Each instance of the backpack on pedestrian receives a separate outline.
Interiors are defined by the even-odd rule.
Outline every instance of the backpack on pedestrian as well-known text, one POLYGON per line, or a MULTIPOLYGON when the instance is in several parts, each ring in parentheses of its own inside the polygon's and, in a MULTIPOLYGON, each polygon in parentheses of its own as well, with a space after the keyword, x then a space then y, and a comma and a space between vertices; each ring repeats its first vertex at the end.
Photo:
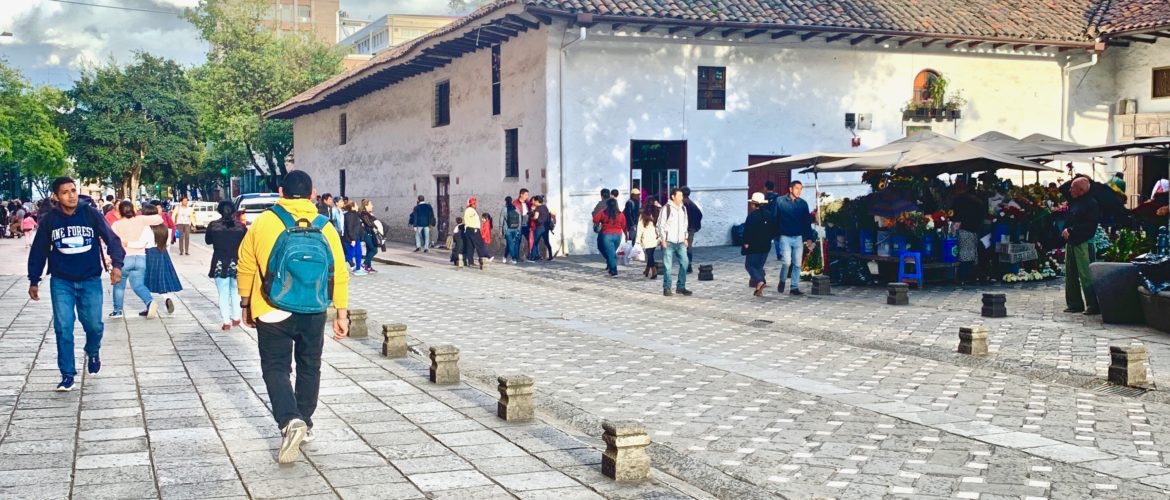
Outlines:
POLYGON ((505 223, 508 229, 519 229, 520 225, 520 215, 519 211, 514 208, 507 210, 505 223))
POLYGON ((266 301, 277 309, 293 313, 310 314, 326 312, 333 294, 334 280, 333 253, 322 231, 329 219, 319 214, 311 222, 306 219, 296 220, 283 206, 275 205, 270 209, 281 221, 286 229, 276 238, 266 271, 262 278, 261 291, 266 301))

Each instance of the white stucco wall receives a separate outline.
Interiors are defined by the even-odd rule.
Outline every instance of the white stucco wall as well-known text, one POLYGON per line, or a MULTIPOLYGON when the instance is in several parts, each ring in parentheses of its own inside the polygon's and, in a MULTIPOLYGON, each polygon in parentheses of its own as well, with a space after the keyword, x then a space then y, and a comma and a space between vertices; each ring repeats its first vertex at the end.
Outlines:
POLYGON ((1113 60, 1117 99, 1136 99, 1138 113, 1163 113, 1170 112, 1170 98, 1152 99, 1152 70, 1156 68, 1170 66, 1170 39, 1158 37, 1155 44, 1134 43, 1129 47, 1112 47, 1105 52, 1105 56, 1113 60))
MULTIPOLYGON (((814 150, 849 151, 852 134, 844 126, 845 112, 872 113, 873 130, 859 132, 864 150, 904 136, 901 110, 912 94, 914 77, 923 69, 934 69, 949 79, 951 91, 962 90, 969 103, 960 122, 933 122, 933 131, 965 140, 993 129, 1019 138, 1036 132, 1061 137, 1062 71, 1065 56, 972 54, 941 48, 910 50, 864 43, 851 47, 847 41, 774 44, 767 36, 736 43, 617 39, 600 30, 565 53, 565 102, 564 157, 569 211, 584 215, 595 204, 599 187, 618 187, 624 193, 629 181, 631 140, 688 140, 688 185, 695 191, 694 198, 705 209, 704 230, 697 239, 700 246, 728 243, 728 229, 745 217, 747 174, 731 172, 746 165, 748 154, 795 154, 814 150), (695 82, 697 66, 726 66, 728 79, 726 111, 697 111, 695 82)), ((563 218, 569 250, 575 253, 596 251, 586 215, 563 218)), ((1078 107, 1077 128, 1108 127, 1108 114, 1091 103, 1078 107)), ((856 173, 821 177, 838 195, 854 195, 865 191, 840 187, 857 179, 856 173)), ((796 176, 811 186, 812 176, 796 176)), ((804 191, 811 204, 812 188, 804 191)))
POLYGON ((547 38, 545 30, 531 30, 501 45, 502 114, 492 116, 491 51, 486 48, 454 60, 451 64, 368 94, 350 103, 296 118, 294 122, 296 168, 310 172, 319 192, 339 193, 339 169, 346 168, 347 196, 353 200, 370 198, 393 239, 413 242, 413 231, 407 226, 409 213, 420 193, 434 206, 436 194, 436 175, 450 175, 451 224, 461 213, 469 196, 479 197, 481 210, 498 217, 505 196, 514 196, 525 187, 538 194, 544 191, 542 172, 546 161, 545 121, 546 105, 544 79, 547 38), (450 125, 432 128, 435 84, 446 79, 451 83, 450 125), (506 178, 504 162, 504 129, 519 128, 519 178, 506 178), (341 112, 347 113, 348 144, 338 145, 338 117, 341 112))

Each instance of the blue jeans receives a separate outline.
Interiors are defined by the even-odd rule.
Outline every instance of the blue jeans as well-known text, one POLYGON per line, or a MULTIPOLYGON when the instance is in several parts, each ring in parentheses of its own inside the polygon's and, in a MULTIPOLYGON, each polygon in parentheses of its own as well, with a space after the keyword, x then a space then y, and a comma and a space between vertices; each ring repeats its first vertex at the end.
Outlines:
POLYGON ((379 248, 377 244, 378 243, 375 234, 371 233, 367 233, 364 239, 366 247, 364 259, 360 258, 358 260, 362 262, 362 268, 370 268, 372 264, 373 259, 378 252, 379 248))
POLYGON ((670 289, 672 282, 672 271, 674 260, 677 259, 679 264, 679 275, 677 289, 685 289, 686 274, 686 270, 690 263, 689 259, 686 252, 686 245, 683 243, 667 243, 666 247, 663 252, 662 258, 664 266, 663 281, 663 285, 664 289, 670 289))
POLYGON ((125 288, 128 280, 133 291, 142 301, 147 308, 152 300, 150 292, 145 283, 146 265, 146 255, 127 255, 124 260, 124 266, 122 270, 122 279, 112 288, 113 310, 118 313, 124 311, 124 298, 125 288))
POLYGON ((100 276, 79 281, 70 281, 53 277, 50 282, 50 295, 54 317, 53 322, 57 347, 58 368, 63 376, 76 376, 74 345, 74 328, 76 320, 80 320, 86 336, 84 351, 90 357, 99 353, 104 330, 102 315, 103 294, 100 276))
POLYGON ((782 284, 785 280, 786 274, 790 274, 790 289, 799 289, 800 275, 802 265, 803 251, 803 241, 801 236, 785 236, 781 235, 779 239, 781 254, 780 259, 781 263, 780 268, 780 280, 782 284))
POLYGON ((520 229, 516 228, 517 229, 506 229, 505 233, 506 251, 505 255, 513 261, 518 261, 519 259, 521 239, 520 229))
POLYGON ((622 234, 614 234, 600 233, 598 237, 607 266, 607 271, 612 275, 617 275, 617 251, 622 239, 622 234))
MULTIPOLYGON (((544 240, 547 245, 548 231, 542 228, 536 228, 532 242, 532 248, 529 260, 540 260, 540 243, 544 240)), ((552 256, 550 252, 549 257, 551 260, 552 256)))
POLYGON ((232 322, 241 320, 242 314, 240 303, 241 302, 238 290, 237 277, 221 278, 216 277, 215 281, 218 293, 218 301, 222 324, 228 324, 232 322))
POLYGON ((421 227, 415 227, 415 239, 416 249, 427 249, 430 245, 430 226, 423 226, 421 227))

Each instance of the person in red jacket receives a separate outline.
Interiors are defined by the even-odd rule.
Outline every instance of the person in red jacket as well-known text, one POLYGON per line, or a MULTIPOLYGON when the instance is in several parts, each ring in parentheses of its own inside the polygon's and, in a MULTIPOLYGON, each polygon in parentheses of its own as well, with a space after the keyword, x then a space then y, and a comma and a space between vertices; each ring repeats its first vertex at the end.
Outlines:
POLYGON ((617 277, 617 252, 627 225, 624 214, 618 208, 618 204, 615 198, 606 199, 605 208, 594 214, 593 224, 601 224, 601 230, 598 235, 600 242, 599 246, 606 260, 607 270, 611 277, 617 277))

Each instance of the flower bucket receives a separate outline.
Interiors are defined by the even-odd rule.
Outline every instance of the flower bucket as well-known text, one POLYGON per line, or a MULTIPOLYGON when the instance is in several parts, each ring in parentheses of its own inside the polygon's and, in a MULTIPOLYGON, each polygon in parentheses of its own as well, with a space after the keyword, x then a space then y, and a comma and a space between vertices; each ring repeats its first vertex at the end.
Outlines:
POLYGON ((858 249, 859 253, 868 255, 874 253, 876 245, 874 231, 867 229, 859 229, 859 237, 857 238, 858 244, 858 249))
POLYGON ((892 243, 891 239, 892 233, 888 231, 878 231, 877 234, 875 246, 876 252, 878 256, 887 257, 892 255, 892 243))
POLYGON ((929 260, 933 260, 935 257, 935 239, 933 234, 925 234, 921 241, 921 249, 924 259, 929 260))
POLYGON ((942 240, 941 251, 941 258, 942 262, 952 263, 958 261, 959 250, 958 247, 958 238, 945 238, 942 240))
POLYGON ((890 247, 891 245, 890 255, 899 255, 910 250, 909 245, 909 240, 906 236, 894 234, 890 238, 890 247))

